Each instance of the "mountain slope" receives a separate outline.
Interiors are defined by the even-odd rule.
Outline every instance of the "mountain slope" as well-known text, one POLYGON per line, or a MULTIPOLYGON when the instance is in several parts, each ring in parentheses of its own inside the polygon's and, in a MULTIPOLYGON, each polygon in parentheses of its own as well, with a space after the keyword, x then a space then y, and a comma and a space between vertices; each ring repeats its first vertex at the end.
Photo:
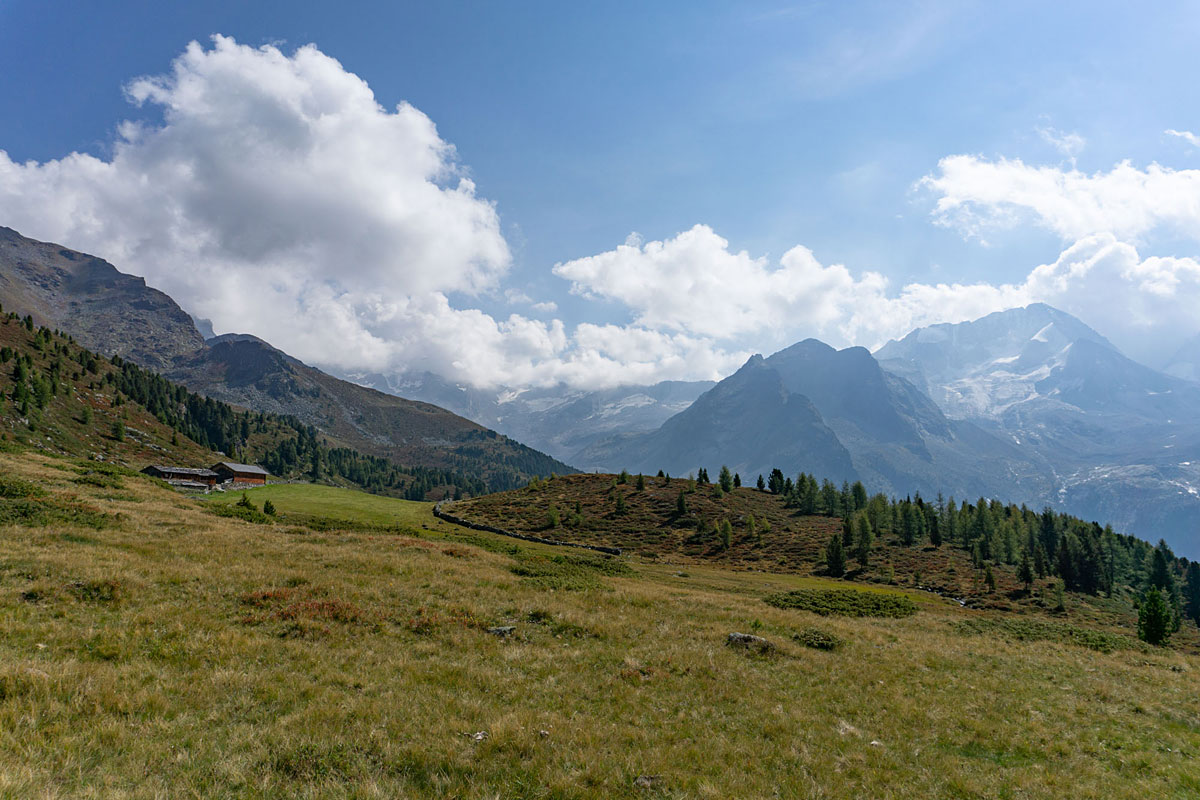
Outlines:
POLYGON ((1073 316, 1037 303, 1026 308, 999 312, 978 321, 920 329, 876 352, 885 369, 928 384, 930 393, 949 415, 976 424, 1010 440, 1042 462, 1053 483, 1038 499, 1081 515, 1105 520, 1152 539, 1162 536, 1187 555, 1200 553, 1195 531, 1200 525, 1200 386, 1151 369, 1122 355, 1112 344, 1073 316))
POLYGON ((512 488, 534 475, 571 472, 572 467, 436 406, 408 401, 334 378, 251 336, 222 336, 206 344, 189 316, 169 297, 99 259, 55 245, 28 239, 9 229, 0 229, 0 302, 6 310, 31 315, 37 324, 60 328, 76 335, 85 346, 103 353, 115 353, 168 376, 197 392, 254 410, 293 416, 327 434, 333 443, 408 465, 456 470, 485 480, 492 489, 512 488))
POLYGON ((618 434, 652 432, 674 414, 684 410, 702 393, 714 385, 712 381, 666 381, 648 386, 623 386, 600 390, 579 390, 561 385, 547 388, 517 389, 506 387, 483 389, 457 384, 431 372, 386 376, 378 374, 351 373, 340 375, 348 380, 399 396, 435 404, 487 427, 497 430, 582 469, 591 469, 601 465, 588 462, 588 447, 597 440, 618 434))
POLYGON ((573 472, 569 466, 434 405, 403 399, 337 379, 309 366, 257 338, 245 335, 226 335, 210 339, 206 348, 178 361, 167 376, 212 397, 252 408, 291 415, 321 430, 335 442, 403 463, 457 470, 482 477, 493 489, 519 485, 533 475, 573 472))
POLYGON ((809 400, 787 392, 778 372, 768 366, 760 356, 755 356, 736 372, 700 396, 690 407, 669 419, 653 433, 626 435, 600 441, 585 451, 584 458, 588 463, 613 463, 630 470, 653 473, 661 469, 678 476, 703 467, 713 469, 724 463, 748 479, 782 465, 791 472, 808 471, 841 481, 858 479, 849 455, 809 400))
POLYGON ((582 461, 614 468, 653 470, 671 465, 678 471, 727 464, 749 476, 779 468, 790 474, 803 471, 840 481, 861 478, 870 490, 904 495, 916 491, 932 496, 941 493, 974 498, 1005 486, 1029 497, 1037 493, 1038 466, 1011 444, 971 424, 952 421, 908 381, 884 372, 865 348, 848 348, 840 351, 811 338, 766 358, 756 357, 652 433, 603 439, 580 455, 582 461))
POLYGON ((86 348, 107 355, 117 353, 152 369, 161 370, 176 357, 203 347, 203 340, 188 315, 167 295, 146 285, 143 279, 119 272, 114 266, 99 258, 21 236, 12 229, 0 226, 0 298, 7 309, 34 316, 36 324, 68 331, 86 348))

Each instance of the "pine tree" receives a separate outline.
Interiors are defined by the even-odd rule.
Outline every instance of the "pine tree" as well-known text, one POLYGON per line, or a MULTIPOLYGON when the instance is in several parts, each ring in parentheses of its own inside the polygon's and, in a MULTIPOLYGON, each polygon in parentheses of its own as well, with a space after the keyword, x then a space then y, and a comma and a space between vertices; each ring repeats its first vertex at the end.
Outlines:
POLYGON ((1200 626, 1200 563, 1191 561, 1186 572, 1183 592, 1184 600, 1184 609, 1187 615, 1200 626))
POLYGON ((640 472, 637 477, 635 489, 638 491, 645 491, 645 478, 640 472))
POLYGON ((846 563, 844 550, 840 533, 834 533, 830 538, 826 550, 826 555, 827 571, 830 576, 835 577, 842 577, 845 573, 846 563))
POLYGON ((843 547, 849 551, 854 542, 855 534, 853 518, 849 516, 843 517, 842 536, 843 547))
POLYGON ((742 481, 740 477, 740 474, 735 472, 733 478, 733 484, 735 488, 740 488, 742 485, 742 481))
POLYGON ((271 516, 276 516, 276 508, 273 503, 269 498, 264 501, 263 509, 262 510, 264 514, 271 516))
POLYGON ((722 549, 726 550, 730 549, 732 541, 732 526, 728 519, 722 519, 718 528, 722 549))
POLYGON ((558 528, 561 523, 560 512, 555 504, 551 504, 547 513, 546 522, 546 526, 551 529, 558 528))
POLYGON ((727 465, 722 465, 719 474, 718 483, 723 492, 727 493, 732 492, 734 487, 732 474, 727 465))
POLYGON ((624 514, 627 509, 624 495, 619 493, 618 493, 616 498, 615 511, 616 514, 624 514))
POLYGON ((988 564, 985 569, 984 581, 989 593, 994 593, 996 588, 996 579, 991 564, 988 564))
POLYGON ((119 419, 112 423, 111 433, 114 439, 119 442, 123 442, 125 439, 125 424, 119 419))
POLYGON ((1172 615, 1167 602, 1163 594, 1157 587, 1151 586, 1147 591, 1139 610, 1138 621, 1138 635, 1141 640, 1153 645, 1164 644, 1171 634, 1172 626, 1172 615))
POLYGON ((1169 566, 1168 549, 1165 541, 1161 540, 1159 544, 1154 550, 1151 557, 1151 562, 1148 580, 1150 586, 1163 591, 1170 597, 1174 594, 1175 582, 1169 566))
POLYGON ((1031 561, 1028 550, 1024 550, 1018 572, 1018 578, 1025 586, 1027 592, 1031 589, 1034 579, 1033 567, 1031 561))
POLYGON ((763 475, 759 473, 756 485, 759 492, 764 491, 766 487, 765 481, 763 475))
POLYGON ((855 556, 861 569, 865 570, 869 567, 870 557, 873 541, 872 526, 865 513, 860 513, 857 518, 856 525, 856 535, 855 556))

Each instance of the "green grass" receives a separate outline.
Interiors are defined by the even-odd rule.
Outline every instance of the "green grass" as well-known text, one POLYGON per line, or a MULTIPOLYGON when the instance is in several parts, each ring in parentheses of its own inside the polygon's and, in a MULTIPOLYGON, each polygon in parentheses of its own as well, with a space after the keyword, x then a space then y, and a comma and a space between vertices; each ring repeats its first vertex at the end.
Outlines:
POLYGON ((851 589, 799 589, 771 595, 763 599, 769 604, 778 608, 803 610, 823 616, 833 615, 851 617, 904 617, 916 613, 917 605, 905 595, 882 592, 867 592, 851 589))
MULTIPOLYGON (((360 491, 316 484, 276 484, 246 490, 245 494, 259 509, 269 498, 274 504, 282 521, 314 522, 317 527, 336 528, 340 522, 351 523, 350 527, 418 527, 432 522, 432 503, 403 500, 368 494, 360 491)), ((232 506, 241 499, 243 492, 212 493, 203 502, 232 506)))
MULTIPOLYGON (((1163 648, 1096 650, 1010 635, 963 635, 964 620, 1010 620, 1001 611, 971 611, 939 598, 883 589, 863 594, 914 598, 922 613, 900 618, 849 618, 763 604, 765 594, 836 587, 840 582, 808 576, 598 557, 435 524, 428 507, 315 487, 268 487, 248 494, 260 508, 266 492, 289 490, 321 518, 357 519, 376 528, 315 529, 292 521, 265 527, 210 514, 210 506, 146 480, 128 479, 124 491, 141 501, 106 500, 43 457, 0 455, 0 472, 41 488, 45 503, 93 502, 102 513, 126 515, 121 524, 96 530, 71 523, 0 525, 0 797, 491 798, 976 798, 1193 798, 1200 788, 1198 658, 1163 648), (769 658, 724 646, 731 631, 755 632, 774 643, 769 658), (488 633, 496 626, 516 626, 508 637, 488 633)), ((289 499, 272 500, 287 514, 289 499)))
POLYGON ((1001 637, 1018 641, 1050 641, 1077 645, 1101 652, 1110 652, 1121 649, 1147 650, 1148 646, 1136 639, 1126 636, 1099 631, 1065 623, 1034 619, 982 617, 962 620, 955 623, 955 630, 966 635, 983 635, 991 637, 1001 637))

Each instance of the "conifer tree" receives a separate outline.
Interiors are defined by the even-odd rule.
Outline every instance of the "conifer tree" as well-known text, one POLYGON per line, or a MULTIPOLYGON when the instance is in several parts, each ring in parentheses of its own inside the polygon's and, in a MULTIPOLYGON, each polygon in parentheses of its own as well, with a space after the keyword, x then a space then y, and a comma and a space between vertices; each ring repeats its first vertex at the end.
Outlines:
POLYGON ((1189 565, 1186 572, 1183 592, 1185 613, 1200 626, 1200 563, 1192 561, 1189 565))
POLYGON ((734 487, 732 474, 727 465, 722 465, 719 474, 718 484, 723 492, 727 493, 732 492, 734 487))
POLYGON ((688 513, 688 509, 685 491, 681 489, 677 497, 676 508, 676 515, 682 517, 688 513))
POLYGON ((732 526, 728 519, 722 519, 718 528, 722 549, 726 550, 730 549, 732 541, 732 526))
POLYGON ((993 593, 996 588, 996 579, 991 564, 988 564, 985 569, 984 581, 989 593, 993 593))
POLYGON ((1138 623, 1138 635, 1141 640, 1153 645, 1164 644, 1171 634, 1172 626, 1172 614, 1163 593, 1157 587, 1151 586, 1147 591, 1139 610, 1138 623))
POLYGON ((1025 585, 1027 593, 1031 589, 1034 579, 1033 566, 1027 549, 1023 553, 1021 562, 1018 571, 1018 579, 1025 585))
POLYGON ((872 527, 870 522, 865 513, 860 513, 857 518, 856 525, 856 533, 855 556, 861 569, 865 570, 869 567, 870 557, 873 542, 872 527))
POLYGON ((842 577, 845 573, 846 562, 844 550, 840 533, 833 533, 830 538, 826 548, 826 561, 828 574, 833 577, 842 577))
POLYGON ((638 491, 645 491, 645 478, 640 472, 637 477, 635 489, 638 491))
POLYGON ((765 481, 763 475, 759 473, 756 485, 759 492, 764 491, 766 487, 765 481))

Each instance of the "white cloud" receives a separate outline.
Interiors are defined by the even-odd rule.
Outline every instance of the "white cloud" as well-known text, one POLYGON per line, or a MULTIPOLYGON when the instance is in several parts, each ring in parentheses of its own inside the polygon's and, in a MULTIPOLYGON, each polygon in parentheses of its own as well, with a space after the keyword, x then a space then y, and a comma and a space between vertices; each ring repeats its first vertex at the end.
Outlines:
POLYGON ((1200 146, 1200 137, 1190 131, 1184 131, 1172 129, 1167 129, 1163 133, 1176 137, 1181 138, 1191 145, 1194 146, 1200 146))
MULTIPOLYGON (((191 312, 211 320, 218 331, 252 332, 311 363, 373 371, 426 368, 477 384, 571 382, 602 386, 660 370, 661 377, 713 376, 732 362, 712 341, 649 334, 637 327, 624 335, 655 346, 640 354, 585 325, 569 336, 561 320, 537 321, 515 313, 502 321, 475 309, 452 307, 448 295, 499 292, 512 260, 493 204, 482 198, 429 117, 405 102, 390 111, 379 104, 368 85, 311 44, 287 55, 273 46, 252 48, 216 35, 210 48, 191 43, 166 74, 134 80, 125 89, 130 102, 162 112, 156 124, 122 123, 109 161, 79 152, 45 163, 16 163, 0 150, 0 219, 24 234, 99 255, 172 295, 191 312)), ((510 288, 507 301, 552 314, 557 307, 510 288)))
POLYGON ((955 227, 972 236, 980 236, 989 229, 1010 228, 1029 221, 1050 230, 1069 241, 1106 231, 1126 240, 1136 239, 1160 228, 1200 241, 1200 170, 1176 170, 1154 163, 1141 170, 1125 160, 1108 171, 1087 174, 1076 169, 1028 165, 1018 159, 989 160, 973 155, 956 155, 941 159, 936 173, 925 177, 917 184, 937 195, 934 218, 940 224, 955 227))
MULTIPOLYGON (((744 335, 795 326, 797 321, 820 328, 838 317, 840 310, 824 301, 829 297, 844 294, 857 285, 846 269, 839 265, 823 268, 806 248, 796 247, 784 254, 778 265, 728 248, 728 242, 706 225, 698 225, 670 239, 643 243, 636 235, 614 250, 556 265, 553 273, 571 281, 574 294, 619 301, 634 313, 636 325, 719 339, 735 339, 744 335)), ((869 284, 881 281, 882 277, 869 272, 862 280, 869 284)))
POLYGON ((573 281, 576 293, 620 301, 634 313, 637 325, 723 341, 731 350, 751 348, 765 350, 813 335, 839 346, 858 344, 874 348, 919 326, 974 319, 995 311, 1036 302, 1048 302, 1087 320, 1102 321, 1102 331, 1133 355, 1152 362, 1165 334, 1176 340, 1200 330, 1193 308, 1200 307, 1200 263, 1193 259, 1151 257, 1142 260, 1135 247, 1107 233, 1089 235, 1064 250, 1054 262, 1032 268, 1020 281, 1003 284, 914 283, 892 290, 886 277, 872 271, 855 275, 842 265, 822 266, 805 247, 792 248, 775 263, 728 249, 728 242, 701 224, 668 240, 624 245, 608 252, 558 265, 554 272, 573 281))

